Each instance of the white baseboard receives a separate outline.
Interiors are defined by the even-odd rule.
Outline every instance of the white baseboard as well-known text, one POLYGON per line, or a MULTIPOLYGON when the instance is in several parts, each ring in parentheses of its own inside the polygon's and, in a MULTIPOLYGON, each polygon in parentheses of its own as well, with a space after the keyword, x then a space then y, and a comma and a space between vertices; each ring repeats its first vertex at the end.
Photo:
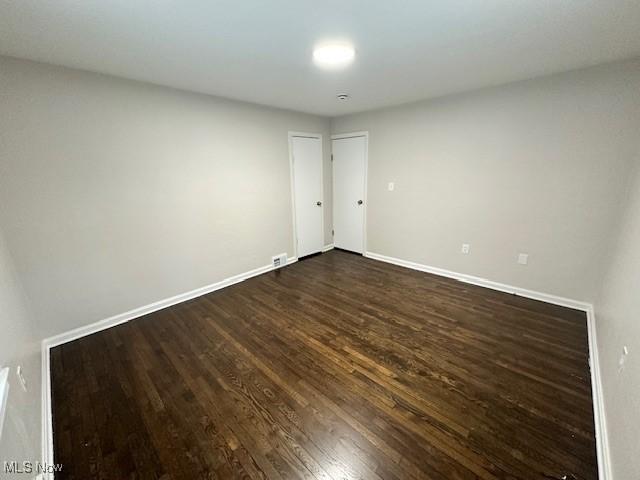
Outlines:
MULTIPOLYGON (((605 416, 596 337, 595 318, 593 306, 588 303, 508 285, 469 275, 365 251, 365 257, 429 273, 496 290, 575 309, 583 310, 587 313, 590 365, 599 474, 600 480, 611 480, 611 474, 605 416)), ((189 300, 243 281, 247 279, 273 270, 273 266, 267 265, 226 279, 204 287, 159 301, 47 339, 42 342, 42 418, 43 426, 42 451, 43 463, 54 464, 51 400, 50 348, 117 325, 164 308, 189 300)), ((333 249, 335 245, 331 244, 323 247, 323 252, 333 249)), ((287 260, 287 264, 295 263, 298 259, 294 257, 287 260)), ((44 474, 45 479, 51 478, 44 474)))
POLYGON ((595 318, 593 305, 589 303, 530 290, 501 283, 470 275, 464 274, 383 255, 371 252, 365 252, 364 256, 373 259, 428 273, 458 280, 463 282, 525 297, 557 305, 585 311, 587 315, 587 322, 589 346, 589 359, 591 378, 597 453, 599 474, 599 480, 612 480, 611 472, 603 397, 596 335, 595 318))
POLYGON ((612 475, 608 439, 604 401, 598 350, 597 344, 596 319, 593 306, 590 306, 587 312, 587 318, 589 349, 589 358, 595 429, 599 478, 601 480, 612 480, 612 475))
MULTIPOLYGON (((51 348, 120 324, 171 306, 212 292, 243 281, 247 279, 270 271, 275 268, 271 265, 267 265, 225 279, 221 281, 137 308, 108 318, 100 321, 65 332, 46 339, 42 342, 51 348)), ((287 258, 287 265, 297 261, 296 257, 287 258)))
POLYGON ((331 250, 334 249, 334 244, 327 244, 329 245, 325 245, 322 250, 323 253, 331 250))
POLYGON ((366 257, 420 271, 458 280, 462 282, 480 286, 499 291, 514 294, 528 298, 584 311, 586 312, 591 306, 589 303, 530 290, 505 284, 474 276, 451 271, 414 262, 386 256, 367 251, 364 255, 366 257))
MULTIPOLYGON (((50 348, 43 340, 41 349, 42 381, 42 398, 41 403, 42 415, 42 462, 46 465, 53 465, 54 460, 53 437, 53 427, 51 403, 51 383, 50 360, 50 348)), ((42 480, 53 480, 53 475, 42 473, 41 476, 42 480)))
MULTIPOLYGON (((273 265, 268 265, 224 279, 221 281, 131 310, 88 325, 77 328, 43 340, 41 344, 42 366, 42 459, 43 463, 51 465, 54 461, 52 413, 51 408, 51 384, 50 361, 50 349, 60 345, 80 338, 118 325, 151 313, 221 289, 273 270, 273 265)), ((287 265, 297 262, 297 257, 289 257, 287 261, 287 265)), ((45 473, 44 477, 48 480, 50 476, 45 473)))

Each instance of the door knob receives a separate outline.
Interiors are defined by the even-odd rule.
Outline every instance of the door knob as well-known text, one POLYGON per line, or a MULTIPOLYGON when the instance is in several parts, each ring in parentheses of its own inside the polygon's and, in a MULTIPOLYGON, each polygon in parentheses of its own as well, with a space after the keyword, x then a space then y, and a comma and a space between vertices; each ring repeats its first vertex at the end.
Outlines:
POLYGON ((316 204, 318 206, 322 206, 322 202, 321 201, 317 201, 316 204))
POLYGON ((357 203, 358 205, 362 205, 363 204, 363 200, 358 200, 357 203))

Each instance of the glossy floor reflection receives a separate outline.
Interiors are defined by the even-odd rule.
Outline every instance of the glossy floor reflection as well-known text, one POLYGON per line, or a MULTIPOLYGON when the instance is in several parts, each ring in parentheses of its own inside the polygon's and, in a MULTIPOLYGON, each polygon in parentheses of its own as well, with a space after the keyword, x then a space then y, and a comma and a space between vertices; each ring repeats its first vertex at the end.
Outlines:
POLYGON ((398 267, 336 250, 304 261, 79 340, 52 350, 55 459, 65 465, 60 478, 121 478, 382 479, 500 479, 597 478, 585 313, 529 300, 398 267))

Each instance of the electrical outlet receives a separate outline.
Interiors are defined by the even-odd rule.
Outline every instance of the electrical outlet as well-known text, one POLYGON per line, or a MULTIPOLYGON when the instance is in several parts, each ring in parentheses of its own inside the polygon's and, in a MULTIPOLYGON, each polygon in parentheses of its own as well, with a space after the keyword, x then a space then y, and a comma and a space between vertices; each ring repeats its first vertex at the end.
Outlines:
POLYGON ((461 253, 465 254, 469 254, 470 252, 470 244, 462 244, 461 253))
POLYGON ((27 385, 25 377, 24 378, 22 367, 18 365, 16 370, 16 374, 18 378, 19 383, 24 391, 27 392, 27 385))
POLYGON ((520 253, 518 256, 517 264, 526 265, 528 264, 528 254, 524 253, 520 253))
POLYGON ((394 183, 395 182, 389 182, 388 185, 388 191, 394 191, 395 186, 394 183))

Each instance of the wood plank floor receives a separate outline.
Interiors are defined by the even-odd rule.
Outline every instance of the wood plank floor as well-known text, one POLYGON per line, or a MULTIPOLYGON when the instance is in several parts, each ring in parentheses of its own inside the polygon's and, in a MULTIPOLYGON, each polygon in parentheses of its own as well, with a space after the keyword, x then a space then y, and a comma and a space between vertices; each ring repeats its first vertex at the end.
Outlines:
POLYGON ((65 470, 55 478, 100 479, 397 479, 596 479, 597 474, 588 359, 586 319, 583 313, 477 287, 335 250, 56 348, 51 351, 55 459, 65 470))

